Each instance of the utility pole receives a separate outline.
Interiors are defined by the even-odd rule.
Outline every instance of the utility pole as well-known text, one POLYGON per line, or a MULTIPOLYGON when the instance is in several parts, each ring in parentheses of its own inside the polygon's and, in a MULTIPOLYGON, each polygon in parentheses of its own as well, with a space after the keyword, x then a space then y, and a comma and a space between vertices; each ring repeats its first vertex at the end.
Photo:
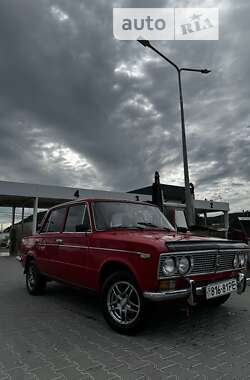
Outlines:
POLYGON ((190 187, 189 173, 188 162, 187 147, 186 140, 185 123, 184 110, 182 89, 181 74, 182 71, 187 71, 198 72, 203 74, 207 74, 211 72, 211 70, 203 69, 181 68, 171 60, 164 55, 158 50, 147 40, 138 40, 138 42, 144 46, 149 48, 155 52, 176 69, 178 74, 178 78, 179 98, 180 102, 181 122, 182 140, 183 162, 184 170, 185 192, 185 199, 187 215, 188 226, 191 226, 195 224, 195 213, 193 201, 193 195, 191 194, 190 187))

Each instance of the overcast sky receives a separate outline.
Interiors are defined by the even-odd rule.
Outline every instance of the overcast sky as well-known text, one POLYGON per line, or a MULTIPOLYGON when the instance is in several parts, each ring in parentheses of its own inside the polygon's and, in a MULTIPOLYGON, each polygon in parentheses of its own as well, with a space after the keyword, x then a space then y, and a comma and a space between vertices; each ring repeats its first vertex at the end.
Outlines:
POLYGON ((112 21, 112 11, 114 7, 164 7, 220 7, 220 41, 154 41, 155 46, 182 66, 209 68, 212 74, 183 73, 183 82, 190 178, 195 185, 196 197, 229 201, 232 210, 249 209, 250 149, 250 0, 198 1, 170 1, 54 0, 0 0, 0 180, 4 180, 125 191, 151 184, 155 170, 159 170, 163 183, 183 185, 183 172, 180 121, 176 71, 152 52, 133 41, 120 41, 113 38, 112 21))

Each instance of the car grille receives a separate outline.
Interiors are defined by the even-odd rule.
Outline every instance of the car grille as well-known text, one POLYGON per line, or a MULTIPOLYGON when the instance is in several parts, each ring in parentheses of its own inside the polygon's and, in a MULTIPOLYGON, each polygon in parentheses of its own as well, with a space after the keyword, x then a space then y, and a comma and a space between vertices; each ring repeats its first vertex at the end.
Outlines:
POLYGON ((193 264, 191 272, 192 274, 205 273, 210 273, 215 271, 216 265, 217 252, 215 251, 211 251, 213 252, 195 252, 192 255, 193 260, 193 264))
POLYGON ((211 252, 204 252, 198 253, 196 252, 192 255, 193 259, 193 266, 191 272, 192 274, 207 273, 212 273, 220 271, 229 270, 233 270, 233 261, 235 254, 234 250, 230 252, 226 251, 213 251, 211 252))
POLYGON ((236 253, 243 252, 247 252, 248 250, 242 247, 242 248, 237 247, 230 249, 224 249, 217 247, 214 249, 198 249, 197 245, 193 247, 189 245, 187 250, 180 250, 181 247, 172 245, 172 248, 170 252, 166 254, 161 254, 159 263, 159 267, 158 274, 159 278, 167 278, 162 271, 162 265, 166 257, 174 257, 178 260, 179 257, 185 256, 189 256, 191 260, 192 264, 191 271, 187 274, 190 275, 207 274, 220 272, 234 270, 233 264, 233 260, 236 253))

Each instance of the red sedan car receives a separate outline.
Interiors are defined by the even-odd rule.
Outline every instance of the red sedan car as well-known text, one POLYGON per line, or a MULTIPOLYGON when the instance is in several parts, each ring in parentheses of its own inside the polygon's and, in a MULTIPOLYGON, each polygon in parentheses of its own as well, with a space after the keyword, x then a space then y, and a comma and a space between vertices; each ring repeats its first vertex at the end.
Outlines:
POLYGON ((49 280, 61 281, 70 285, 91 289, 100 295, 105 318, 112 328, 123 333, 130 333, 139 327, 145 316, 145 300, 158 301, 180 300, 194 305, 200 302, 218 305, 226 301, 232 292, 240 294, 245 291, 246 285, 245 273, 246 269, 248 248, 246 244, 220 239, 202 238, 176 232, 166 218, 156 206, 140 202, 112 200, 87 199, 75 201, 56 206, 48 211, 39 232, 35 235, 22 239, 21 259, 26 277, 27 291, 34 296, 44 291, 49 280))

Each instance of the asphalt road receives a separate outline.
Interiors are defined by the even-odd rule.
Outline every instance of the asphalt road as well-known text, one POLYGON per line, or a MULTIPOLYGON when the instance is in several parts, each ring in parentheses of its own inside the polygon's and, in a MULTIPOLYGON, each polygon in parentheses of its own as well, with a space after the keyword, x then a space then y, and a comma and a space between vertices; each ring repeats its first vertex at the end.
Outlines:
POLYGON ((204 308, 193 311, 189 317, 180 308, 154 307, 151 311, 150 318, 144 330, 136 336, 131 337, 121 336, 109 329, 103 319, 99 306, 98 299, 81 291, 70 289, 58 284, 50 283, 46 295, 34 297, 27 294, 24 283, 24 277, 19 263, 12 258, 0 257, 0 380, 38 380, 119 379, 129 380, 136 379, 200 380, 233 379, 241 380, 250 378, 250 289, 242 296, 232 296, 229 302, 215 310, 204 308))

